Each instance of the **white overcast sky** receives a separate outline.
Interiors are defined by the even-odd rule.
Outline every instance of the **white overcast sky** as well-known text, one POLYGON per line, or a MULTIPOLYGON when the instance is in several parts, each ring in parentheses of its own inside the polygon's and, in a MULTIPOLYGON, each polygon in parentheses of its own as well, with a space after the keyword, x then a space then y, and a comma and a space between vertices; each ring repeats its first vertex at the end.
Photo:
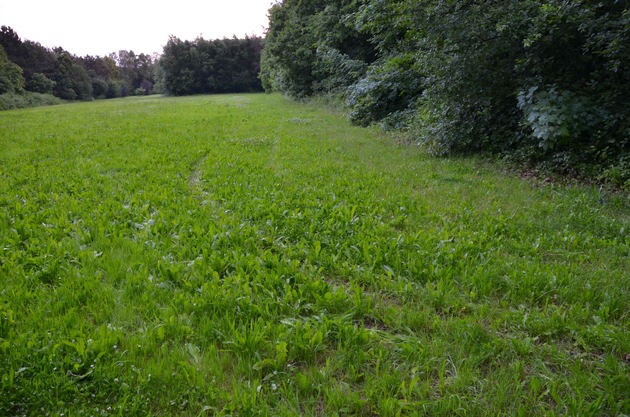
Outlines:
POLYGON ((263 35, 268 23, 267 12, 274 0, 174 0, 169 1, 123 0, 94 1, 86 0, 0 0, 0 25, 10 26, 23 40, 31 40, 50 48, 60 46, 71 53, 81 56, 88 55, 104 56, 119 50, 133 50, 136 54, 160 52, 171 34, 183 40, 192 40, 199 36, 207 39, 230 38, 234 35, 241 38, 247 35, 263 35))

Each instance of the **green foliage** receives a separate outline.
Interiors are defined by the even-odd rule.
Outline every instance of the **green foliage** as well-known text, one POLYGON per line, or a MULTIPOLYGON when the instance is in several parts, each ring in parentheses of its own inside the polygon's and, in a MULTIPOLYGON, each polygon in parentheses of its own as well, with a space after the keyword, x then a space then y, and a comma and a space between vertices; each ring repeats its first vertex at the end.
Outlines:
POLYGON ((105 97, 109 99, 114 98, 126 97, 128 94, 128 86, 124 81, 120 80, 108 80, 106 89, 104 93, 105 97))
POLYGON ((269 12, 270 21, 262 59, 261 76, 263 84, 267 90, 281 91, 298 98, 308 97, 314 94, 343 94, 343 90, 364 75, 368 64, 374 60, 374 50, 367 37, 357 31, 350 16, 363 1, 359 0, 329 0, 314 3, 293 0, 272 6, 269 12))
POLYGON ((3 25, 0 29, 0 43, 5 49, 10 60, 22 69, 25 80, 25 88, 29 91, 50 94, 49 86, 47 82, 40 77, 44 76, 51 79, 58 67, 56 54, 52 51, 35 42, 27 40, 22 41, 16 32, 11 28, 3 25))
POLYGON ((247 37, 243 39, 228 39, 206 40, 199 38, 193 41, 183 41, 175 37, 171 37, 165 46, 163 54, 159 61, 159 86, 168 93, 174 96, 207 93, 221 93, 254 92, 262 90, 261 82, 258 77, 260 68, 260 55, 262 48, 262 39, 258 37, 247 37))
POLYGON ((60 47, 50 50, 33 41, 26 40, 22 41, 11 27, 2 26, 0 33, 0 45, 6 49, 9 60, 21 68, 24 76, 26 90, 36 92, 55 95, 62 98, 72 100, 87 100, 91 98, 106 98, 123 97, 133 93, 145 95, 153 91, 155 58, 146 54, 137 55, 132 51, 122 50, 105 57, 94 56, 76 57, 60 47))
POLYGON ((92 81, 92 94, 94 98, 104 98, 106 92, 108 88, 108 84, 107 81, 99 77, 91 77, 92 81))
POLYGON ((121 50, 117 53, 110 54, 109 59, 114 63, 114 67, 118 76, 111 76, 110 78, 120 81, 125 85, 126 91, 121 95, 125 96, 129 94, 134 95, 146 95, 151 92, 151 88, 147 88, 147 83, 153 84, 155 81, 154 68, 157 58, 155 58, 143 53, 137 55, 132 51, 121 50))
POLYGON ((55 96, 68 100, 84 100, 92 98, 92 81, 84 67, 74 61, 70 55, 64 51, 60 51, 57 58, 59 67, 54 79, 55 85, 54 90, 55 96))
POLYGON ((22 69, 17 65, 10 62, 4 49, 0 44, 0 94, 11 93, 20 93, 24 91, 24 79, 22 75, 22 69))
POLYGON ((23 92, 19 94, 11 93, 0 94, 0 111, 33 107, 61 104, 62 102, 60 99, 49 94, 45 94, 28 92, 23 92))
POLYGON ((356 124, 366 126, 372 123, 380 122, 389 127, 404 128, 408 123, 408 119, 413 117, 415 105, 422 88, 422 77, 412 56, 395 56, 372 65, 367 75, 348 88, 346 105, 350 110, 350 120, 356 124))
POLYGON ((36 92, 43 94, 52 94, 54 87, 56 83, 52 80, 43 74, 35 73, 27 84, 26 87, 28 91, 36 92))
POLYGON ((559 160, 573 160, 568 164, 562 163, 556 166, 564 171, 579 170, 591 176, 612 166, 622 171, 630 151, 630 124, 627 116, 630 112, 630 105, 626 98, 630 90, 630 79, 624 69, 630 59, 630 53, 619 46, 629 41, 627 28, 630 27, 629 10, 626 2, 605 2, 595 3, 576 1, 564 6, 558 2, 552 2, 537 8, 523 38, 525 49, 524 57, 517 63, 517 68, 521 74, 523 86, 519 100, 519 107, 524 113, 524 126, 531 128, 532 135, 546 151, 546 156, 559 160), (537 91, 529 97, 522 94, 529 89, 537 91))
POLYGON ((518 96, 518 106, 523 113, 525 126, 532 130, 532 136, 538 140, 538 144, 545 152, 557 146, 580 137, 585 132, 593 131, 607 118, 607 114, 592 114, 599 109, 586 97, 580 97, 569 91, 558 91, 554 86, 546 91, 537 91, 539 87, 531 87, 527 93, 521 92, 518 96))
POLYGON ((314 73, 317 78, 313 85, 314 89, 322 94, 337 94, 344 93, 344 89, 360 78, 365 74, 367 68, 367 64, 360 60, 353 59, 337 50, 326 45, 320 45, 316 51, 316 63, 314 69, 314 73))
POLYGON ((560 186, 515 178, 488 164, 468 159, 431 158, 418 146, 401 145, 377 129, 354 127, 326 108, 292 103, 277 94, 181 97, 137 97, 0 113, 0 243, 0 415, 111 415, 134 416, 265 415, 430 416, 545 415, 614 416, 628 414, 630 331, 628 319, 630 202, 626 194, 610 194, 589 186, 560 186))
POLYGON ((86 68, 87 72, 91 79, 92 87, 92 96, 95 98, 114 98, 127 96, 135 84, 137 90, 146 76, 152 79, 153 61, 150 57, 144 54, 136 55, 131 51, 120 51, 105 57, 96 57, 88 56, 76 59, 79 64, 86 68))
POLYGON ((262 77, 266 87, 297 97, 334 93, 345 99, 352 121, 361 125, 377 123, 406 129, 409 136, 436 154, 461 153, 491 153, 528 163, 541 164, 552 170, 595 177, 603 170, 611 169, 626 172, 623 167, 630 153, 630 71, 627 67, 630 60, 629 44, 630 11, 626 1, 520 1, 516 2, 474 1, 402 0, 331 1, 314 4, 297 1, 286 1, 270 9, 270 27, 263 59, 262 77), (354 69, 367 67, 367 71, 349 71, 339 58, 348 55, 352 45, 359 51, 373 51, 352 55, 354 69), (331 66, 319 51, 340 50, 331 66), (337 76, 319 68, 338 68, 345 78, 337 76))

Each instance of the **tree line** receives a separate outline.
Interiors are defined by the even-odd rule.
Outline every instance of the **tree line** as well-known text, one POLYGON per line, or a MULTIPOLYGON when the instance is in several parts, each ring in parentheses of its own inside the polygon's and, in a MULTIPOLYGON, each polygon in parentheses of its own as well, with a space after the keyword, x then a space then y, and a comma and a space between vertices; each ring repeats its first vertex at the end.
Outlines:
POLYGON ((236 38, 228 39, 206 40, 200 37, 192 41, 183 41, 176 37, 170 37, 164 48, 159 63, 161 77, 165 90, 174 95, 256 92, 263 90, 261 82, 258 77, 260 69, 260 58, 263 47, 263 42, 262 38, 254 36, 241 39, 236 38))
POLYGON ((50 95, 66 100, 81 100, 125 97, 131 95, 145 95, 157 92, 175 95, 211 93, 230 93, 262 91, 262 85, 258 76, 260 68, 260 57, 263 44, 261 37, 252 37, 212 40, 198 38, 193 41, 183 41, 175 37, 169 39, 161 55, 136 54, 132 51, 123 50, 104 56, 76 56, 60 47, 49 49, 34 41, 22 40, 12 28, 3 25, 0 29, 0 95, 9 93, 15 95, 34 93, 50 95))
MULTIPOLYGON (((3 25, 0 29, 0 46, 9 61, 20 68, 18 81, 11 90, 15 93, 25 91, 52 95, 67 100, 83 100, 95 98, 111 98, 142 94, 150 94, 155 83, 154 68, 157 57, 124 50, 103 57, 90 55, 82 57, 74 55, 60 47, 51 49, 43 47, 40 43, 28 40, 22 40, 12 28, 3 25)), ((0 89, 0 94, 7 92, 0 89)))
POLYGON ((261 78, 266 91, 279 91, 294 97, 331 96, 343 101, 353 122, 362 125, 377 123, 387 128, 400 129, 435 154, 472 153, 490 154, 562 172, 601 178, 620 183, 630 180, 630 2, 626 0, 567 0, 534 1, 465 0, 450 2, 438 0, 286 0, 271 7, 269 26, 262 57, 261 78))

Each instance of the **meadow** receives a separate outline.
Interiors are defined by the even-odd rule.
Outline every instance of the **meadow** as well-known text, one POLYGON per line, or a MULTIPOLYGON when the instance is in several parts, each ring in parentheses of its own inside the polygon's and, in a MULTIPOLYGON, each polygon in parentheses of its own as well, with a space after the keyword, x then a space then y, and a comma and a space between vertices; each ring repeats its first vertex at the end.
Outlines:
POLYGON ((256 94, 174 98, 142 97, 0 112, 0 416, 621 416, 630 414, 630 196, 590 185, 549 183, 522 178, 490 162, 476 159, 430 157, 420 148, 372 128, 351 127, 344 116, 314 104, 297 104, 280 96, 256 94))

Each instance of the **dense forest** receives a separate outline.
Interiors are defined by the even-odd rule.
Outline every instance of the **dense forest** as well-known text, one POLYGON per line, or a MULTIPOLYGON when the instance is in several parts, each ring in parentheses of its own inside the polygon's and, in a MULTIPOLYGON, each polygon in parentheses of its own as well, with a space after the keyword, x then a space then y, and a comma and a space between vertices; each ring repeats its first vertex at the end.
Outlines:
POLYGON ((22 40, 12 28, 3 25, 0 30, 0 96, 9 94, 13 97, 50 96, 66 100, 82 100, 123 97, 131 95, 146 95, 156 92, 175 95, 209 93, 245 92, 262 91, 262 86, 258 77, 260 66, 260 56, 262 48, 262 39, 258 37, 235 38, 210 41, 199 38, 191 42, 172 37, 168 40, 162 55, 136 54, 132 51, 122 50, 107 56, 76 56, 60 47, 49 49, 34 41, 22 40))
POLYGON ((344 102, 353 122, 362 125, 377 123, 385 127, 403 130, 409 138, 423 144, 434 154, 473 153, 491 154, 568 174, 583 175, 623 184, 630 179, 630 14, 628 0, 477 1, 403 0, 286 0, 272 7, 262 60, 261 77, 265 88, 295 97, 331 96, 344 102))

